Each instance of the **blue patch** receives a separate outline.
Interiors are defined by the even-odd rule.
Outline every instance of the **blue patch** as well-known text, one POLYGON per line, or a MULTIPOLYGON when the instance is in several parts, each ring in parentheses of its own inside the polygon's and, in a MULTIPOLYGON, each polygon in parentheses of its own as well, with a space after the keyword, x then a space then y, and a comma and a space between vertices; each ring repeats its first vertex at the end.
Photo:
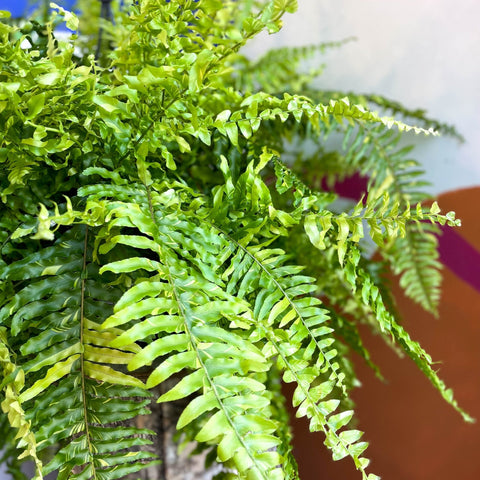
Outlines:
MULTIPOLYGON (((9 10, 14 18, 21 17, 27 17, 37 8, 39 4, 44 2, 31 2, 27 0, 2 0, 0 10, 9 10)), ((51 0, 56 4, 65 8, 66 9, 71 9, 76 0, 51 0)))

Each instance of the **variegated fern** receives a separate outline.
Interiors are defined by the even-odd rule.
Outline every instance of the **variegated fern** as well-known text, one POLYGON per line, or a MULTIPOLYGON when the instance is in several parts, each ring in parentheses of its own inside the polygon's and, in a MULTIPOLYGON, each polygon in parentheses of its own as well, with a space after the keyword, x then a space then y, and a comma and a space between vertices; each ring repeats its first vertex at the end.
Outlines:
MULTIPOLYGON (((114 5, 114 24, 101 20, 105 45, 99 58, 94 59, 89 16, 78 18, 56 5, 46 26, 33 20, 16 26, 0 11, 0 99, 1 161, 0 354, 2 370, 2 425, 5 453, 15 478, 21 478, 15 458, 33 457, 37 479, 56 470, 58 479, 118 479, 160 461, 143 448, 155 432, 131 426, 125 421, 147 413, 152 389, 170 379, 177 382, 159 398, 159 402, 189 399, 176 427, 188 438, 213 450, 225 469, 217 478, 261 480, 298 478, 285 416, 285 404, 278 391, 279 380, 296 383, 293 403, 298 415, 308 417, 311 431, 322 431, 335 460, 350 456, 364 479, 379 478, 369 473, 362 433, 351 426, 352 414, 348 394, 356 380, 347 356, 350 348, 372 363, 356 327, 362 321, 395 342, 411 357, 449 403, 468 419, 432 368, 432 359, 400 326, 374 262, 365 252, 362 238, 370 236, 411 297, 434 313, 438 302, 440 277, 434 225, 457 225, 453 212, 442 215, 436 203, 423 207, 417 163, 409 158, 410 149, 396 147, 401 131, 435 134, 424 117, 378 97, 344 97, 315 90, 295 68, 302 57, 337 44, 272 53, 254 63, 238 53, 243 45, 261 31, 277 32, 283 15, 296 9, 296 0, 141 0, 129 6, 114 5), (340 178, 356 172, 369 176, 368 195, 342 211, 319 178, 340 178), (424 126, 415 128, 369 110, 375 103, 418 120, 424 126), (80 35, 61 42, 54 33, 61 20, 80 35), (300 147, 307 139, 317 147, 309 156, 296 154, 286 140, 300 147), (329 135, 343 138, 343 148, 327 150, 329 135)), ((91 1, 78 2, 88 12, 91 1)))

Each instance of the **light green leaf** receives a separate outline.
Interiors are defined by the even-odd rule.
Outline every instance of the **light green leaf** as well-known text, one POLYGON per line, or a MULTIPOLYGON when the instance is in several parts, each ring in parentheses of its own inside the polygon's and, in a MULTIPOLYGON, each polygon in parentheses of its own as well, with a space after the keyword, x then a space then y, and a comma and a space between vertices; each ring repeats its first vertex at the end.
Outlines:
POLYGON ((154 271, 163 270, 161 265, 159 262, 145 258, 139 257, 133 257, 126 259, 112 262, 104 266, 100 269, 100 273, 104 273, 106 271, 110 271, 116 273, 126 273, 138 270, 143 269, 147 271, 154 271))
POLYGON ((174 351, 184 351, 190 346, 190 339, 188 335, 184 334, 173 334, 158 339, 151 342, 129 362, 128 366, 129 370, 135 370, 146 365, 150 365, 153 361, 162 356, 170 353, 174 351))
POLYGON ((178 429, 182 428, 194 420, 200 417, 202 414, 215 408, 215 409, 220 408, 214 392, 210 391, 205 394, 197 397, 192 400, 184 410, 180 416, 177 423, 177 427, 178 429))
POLYGON ((226 122, 224 126, 228 137, 234 146, 238 146, 238 129, 236 123, 232 122, 226 122))
POLYGON ((173 299, 160 297, 161 298, 150 298, 133 303, 118 311, 107 319, 105 321, 101 326, 105 329, 125 324, 132 320, 143 318, 145 316, 155 316, 164 313, 174 313, 177 307, 177 303, 173 299))
POLYGON ((161 396, 158 400, 159 403, 162 402, 177 400, 186 397, 191 394, 203 387, 205 382, 204 373, 202 370, 198 370, 182 378, 173 388, 161 396))
POLYGON ((117 99, 106 95, 94 95, 93 102, 109 113, 118 112, 127 112, 126 104, 117 99))
POLYGON ((237 453, 238 449, 243 448, 241 443, 236 432, 232 431, 226 431, 226 432, 222 439, 218 445, 217 450, 217 457, 221 462, 225 462, 233 457, 237 453))
POLYGON ((197 357, 195 351, 187 351, 168 356, 151 374, 147 382, 147 388, 151 388, 161 383, 174 374, 177 373, 186 368, 194 369, 197 364, 197 357))
POLYGON ((202 87, 204 80, 206 74, 208 70, 208 66, 215 56, 212 50, 202 50, 197 56, 195 61, 190 69, 189 74, 189 91, 193 93, 194 92, 198 92, 202 87))
POLYGON ((42 110, 44 106, 45 102, 45 94, 46 93, 42 92, 30 98, 27 103, 28 109, 28 114, 26 118, 30 120, 36 117, 42 110))
POLYGON ((201 429, 195 437, 195 440, 202 442, 208 442, 222 436, 229 431, 231 427, 225 414, 221 409, 212 415, 206 423, 201 429))
POLYGON ((130 386, 143 388, 144 386, 143 382, 133 376, 125 374, 105 365, 102 365, 88 361, 85 361, 85 374, 91 378, 103 382, 107 382, 116 385, 130 386))
POLYGON ((57 10, 63 16, 64 16, 67 28, 73 31, 77 31, 78 29, 79 20, 75 14, 69 11, 68 11, 54 3, 50 3, 50 7, 57 10))
POLYGON ((22 393, 19 398, 22 403, 27 401, 37 396, 53 383, 59 380, 72 371, 72 367, 76 360, 81 356, 77 354, 70 356, 67 360, 58 363, 49 369, 44 377, 36 382, 29 388, 22 393))
POLYGON ((56 71, 52 71, 52 72, 41 75, 37 77, 36 78, 37 83, 44 86, 51 86, 56 84, 60 78, 61 76, 60 72, 56 71))

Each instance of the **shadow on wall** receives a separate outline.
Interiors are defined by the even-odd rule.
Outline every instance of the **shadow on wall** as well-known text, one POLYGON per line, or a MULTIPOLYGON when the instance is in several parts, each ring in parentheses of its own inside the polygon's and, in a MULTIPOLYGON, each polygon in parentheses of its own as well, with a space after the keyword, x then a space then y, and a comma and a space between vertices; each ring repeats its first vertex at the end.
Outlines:
MULTIPOLYGON (((353 392, 360 429, 365 432, 365 439, 371 443, 365 455, 372 460, 369 470, 387 480, 476 480, 480 478, 480 457, 477 450, 480 437, 480 384, 478 368, 480 364, 480 225, 476 206, 480 203, 480 187, 450 192, 439 196, 439 204, 444 211, 454 210, 462 222, 462 227, 444 233, 440 241, 441 260, 445 266, 442 298, 439 310, 439 319, 435 319, 403 296, 398 286, 394 286, 395 294, 404 324, 414 339, 419 341, 436 362, 441 360, 437 367, 441 377, 453 390, 460 405, 478 421, 473 425, 465 424, 457 413, 446 404, 410 359, 399 357, 379 338, 362 331, 367 346, 386 379, 383 384, 359 358, 354 358, 358 375, 364 385, 353 392)), ((309 433, 307 422, 294 418, 295 452, 300 468, 300 479, 305 480, 360 480, 361 475, 347 458, 335 463, 323 444, 323 435, 309 433)))

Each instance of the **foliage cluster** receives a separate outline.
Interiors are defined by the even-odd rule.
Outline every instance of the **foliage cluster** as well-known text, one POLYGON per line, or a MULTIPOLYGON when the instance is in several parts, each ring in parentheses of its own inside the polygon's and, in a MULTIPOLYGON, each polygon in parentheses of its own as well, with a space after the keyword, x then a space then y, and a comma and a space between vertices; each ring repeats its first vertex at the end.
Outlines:
MULTIPOLYGON (((335 44, 272 52, 253 62, 240 54, 241 46, 262 31, 277 32, 283 15, 296 10, 296 0, 140 0, 121 7, 115 2, 113 22, 76 16, 55 5, 45 24, 33 20, 16 25, 1 11, 0 36, 0 197, 0 354, 2 370, 2 427, 7 459, 14 478, 21 478, 17 456, 34 458, 37 479, 57 470, 59 479, 120 479, 158 460, 142 448, 155 433, 124 424, 126 420, 147 413, 152 389, 173 377, 179 379, 158 401, 190 400, 177 423, 184 439, 198 442, 226 467, 219 479, 277 480, 298 478, 282 395, 278 395, 280 380, 296 383, 293 404, 299 416, 307 416, 312 431, 322 431, 335 460, 350 456, 364 479, 379 478, 368 472, 362 432, 353 428, 349 392, 357 381, 347 354, 355 350, 373 365, 357 329, 364 322, 411 357, 448 402, 468 419, 433 369, 431 357, 400 326, 380 273, 385 262, 398 274, 407 294, 434 313, 438 302, 440 278, 435 225, 458 225, 453 212, 442 215, 436 203, 424 207, 423 181, 418 163, 410 158, 410 148, 397 147, 402 132, 434 134, 421 112, 410 112, 379 97, 345 97, 313 89, 310 74, 301 73, 301 60, 335 44), (368 196, 343 209, 325 183, 355 173, 369 176, 368 196), (372 111, 374 103, 414 118, 422 127, 414 127, 372 111), (383 260, 374 262, 365 252, 364 236, 373 239, 383 260), (74 34, 63 40, 55 32, 62 20, 74 34), (103 32, 98 58, 94 58, 98 24, 103 32), (330 137, 343 138, 343 147, 328 148, 330 137), (316 147, 309 154, 296 152, 307 141, 316 147)), ((92 13, 94 2, 82 0, 79 6, 92 13)))

